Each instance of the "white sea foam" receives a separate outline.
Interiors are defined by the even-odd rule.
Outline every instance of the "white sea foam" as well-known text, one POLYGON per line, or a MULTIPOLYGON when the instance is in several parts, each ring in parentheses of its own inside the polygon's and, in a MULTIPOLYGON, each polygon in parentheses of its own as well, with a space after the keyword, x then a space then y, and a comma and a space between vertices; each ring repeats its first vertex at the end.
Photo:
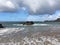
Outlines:
POLYGON ((0 29, 0 35, 9 34, 14 32, 14 33, 24 30, 24 28, 3 28, 5 29, 0 29))
POLYGON ((23 26, 23 24, 13 24, 13 26, 23 26))
MULTIPOLYGON (((32 24, 34 25, 30 25, 33 26, 49 26, 49 24, 32 24)), ((26 26, 28 25, 18 24, 12 24, 15 26, 26 26)))
POLYGON ((49 24, 35 24, 32 26, 49 26, 49 24))

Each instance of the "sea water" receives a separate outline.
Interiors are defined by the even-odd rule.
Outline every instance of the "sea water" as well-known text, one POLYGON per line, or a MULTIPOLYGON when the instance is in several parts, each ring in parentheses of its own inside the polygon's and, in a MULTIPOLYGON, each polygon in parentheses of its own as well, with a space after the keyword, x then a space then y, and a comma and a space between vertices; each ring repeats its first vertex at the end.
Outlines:
MULTIPOLYGON (((47 31, 48 31, 52 30, 50 31, 54 30, 60 32, 60 22, 46 22, 44 23, 36 23, 32 25, 26 25, 20 24, 14 23, 16 24, 12 23, 14 24, 10 23, 5 23, 1 24, 6 28, 0 29, 0 43, 6 43, 10 42, 8 43, 13 42, 13 43, 16 42, 17 43, 24 39, 26 40, 30 38, 27 38, 34 34, 36 34, 38 32, 45 32, 46 31, 46 33, 50 33, 48 32, 47 31)), ((29 39, 28 41, 30 41, 29 39)), ((59 43, 60 43, 60 42, 59 41, 59 43)))
MULTIPOLYGON (((36 23, 32 25, 27 25, 19 24, 15 23, 17 24, 8 23, 4 23, 3 25, 5 28, 4 29, 0 29, 0 33, 4 33, 4 34, 9 33, 16 32, 14 31, 18 32, 19 31, 23 34, 27 33, 28 32, 34 33, 37 32, 50 30, 55 30, 60 29, 60 22, 47 22, 43 23, 36 23)), ((0 34, 1 35, 3 34, 0 34)))
MULTIPOLYGON (((39 23, 36 23, 32 25, 30 25, 35 27, 36 25, 36 27, 39 26, 43 26, 41 27, 48 26, 60 26, 60 22, 43 22, 39 23)), ((25 25, 25 26, 23 24, 15 23, 2 23, 3 26, 11 28, 14 27, 14 28, 18 27, 29 27, 25 25)))

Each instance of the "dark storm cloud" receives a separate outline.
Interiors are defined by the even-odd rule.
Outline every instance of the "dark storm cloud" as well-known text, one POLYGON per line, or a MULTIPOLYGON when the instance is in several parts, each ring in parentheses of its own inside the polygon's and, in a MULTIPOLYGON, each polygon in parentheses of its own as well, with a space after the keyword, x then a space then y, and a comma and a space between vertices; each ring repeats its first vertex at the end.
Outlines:
POLYGON ((60 3, 60 0, 32 0, 34 1, 30 0, 23 0, 23 4, 27 6, 28 8, 29 6, 29 13, 32 14, 39 14, 37 15, 42 14, 53 14, 58 10, 60 10, 60 5, 59 7, 60 3))
MULTIPOLYGON (((0 0, 0 11, 3 12, 14 12, 18 10, 23 8, 23 7, 26 8, 27 7, 29 11, 28 10, 29 14, 34 14, 35 16, 35 14, 39 15, 44 14, 53 14, 58 10, 60 10, 60 0, 0 0)), ((22 9, 24 10, 26 9, 22 9)))

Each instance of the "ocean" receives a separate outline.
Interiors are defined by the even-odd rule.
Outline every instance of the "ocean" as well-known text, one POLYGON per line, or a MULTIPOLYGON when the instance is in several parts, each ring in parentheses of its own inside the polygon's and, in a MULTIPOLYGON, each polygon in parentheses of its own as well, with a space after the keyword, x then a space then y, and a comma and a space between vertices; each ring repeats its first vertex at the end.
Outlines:
POLYGON ((32 25, 26 25, 20 24, 14 23, 16 24, 12 23, 5 23, 1 24, 6 28, 0 29, 0 35, 5 34, 8 34, 18 32, 20 31, 24 36, 28 36, 25 34, 30 33, 32 33, 41 32, 54 30, 60 30, 60 22, 48 22, 44 23, 36 23, 32 25), (3 34, 1 34, 1 33, 2 33, 3 34))
MULTIPOLYGON (((37 26, 41 27, 52 26, 60 26, 60 22, 42 22, 40 23, 34 23, 36 24, 29 26, 32 27, 39 27, 37 26)), ((23 24, 15 23, 2 23, 3 26, 9 28, 14 28, 23 27, 29 27, 25 25, 25 26, 23 24)))
POLYGON ((32 25, 26 25, 15 23, 5 23, 1 24, 5 27, 4 29, 14 30, 18 29, 17 30, 23 29, 21 31, 25 32, 24 31, 27 33, 27 31, 31 32, 29 31, 34 32, 46 31, 52 29, 50 30, 54 30, 55 27, 55 29, 60 28, 60 22, 44 22, 46 23, 42 22, 44 23, 36 23, 32 25))
MULTIPOLYGON (((22 25, 22 24, 17 24, 17 23, 4 23, 2 25, 6 28, 0 29, 0 44, 2 41, 3 43, 7 43, 7 42, 22 42, 23 43, 25 39, 25 42, 28 44, 27 41, 29 42, 29 41, 34 41, 34 40, 37 40, 37 38, 41 37, 43 41, 43 39, 45 40, 46 37, 47 36, 47 38, 49 37, 49 38, 54 38, 54 40, 57 39, 57 40, 60 39, 60 22, 44 22, 44 23, 36 23, 32 25, 22 25), (51 35, 54 34, 54 35, 51 35), (43 38, 43 37, 45 37, 43 38), (59 37, 57 38, 57 37, 59 37), (26 40, 28 40, 26 41, 26 40), (23 41, 23 42, 22 41, 23 41)), ((58 44, 56 44, 54 43, 55 45, 58 45, 59 44, 60 45, 60 42, 58 42, 58 44)), ((43 44, 44 42, 43 43, 41 41, 42 45, 45 45, 43 44)), ((51 39, 47 40, 48 41, 51 39)), ((54 42, 56 42, 55 40, 54 42)), ((41 45, 39 44, 39 45, 41 45)), ((23 45, 23 44, 22 44, 23 45)), ((37 44, 36 44, 37 45, 37 44)))

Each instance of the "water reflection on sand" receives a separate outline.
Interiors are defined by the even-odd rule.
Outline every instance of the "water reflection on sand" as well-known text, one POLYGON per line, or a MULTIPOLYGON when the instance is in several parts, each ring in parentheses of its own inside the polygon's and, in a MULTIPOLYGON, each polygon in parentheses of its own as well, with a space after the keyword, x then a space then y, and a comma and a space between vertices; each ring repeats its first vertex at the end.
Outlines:
POLYGON ((50 44, 55 45, 60 45, 60 27, 58 26, 21 26, 17 28, 6 28, 0 29, 0 44, 2 42, 6 42, 4 43, 9 42, 20 42, 21 44, 22 45, 26 45, 24 44, 31 45, 45 45, 49 44, 52 45, 50 44))

